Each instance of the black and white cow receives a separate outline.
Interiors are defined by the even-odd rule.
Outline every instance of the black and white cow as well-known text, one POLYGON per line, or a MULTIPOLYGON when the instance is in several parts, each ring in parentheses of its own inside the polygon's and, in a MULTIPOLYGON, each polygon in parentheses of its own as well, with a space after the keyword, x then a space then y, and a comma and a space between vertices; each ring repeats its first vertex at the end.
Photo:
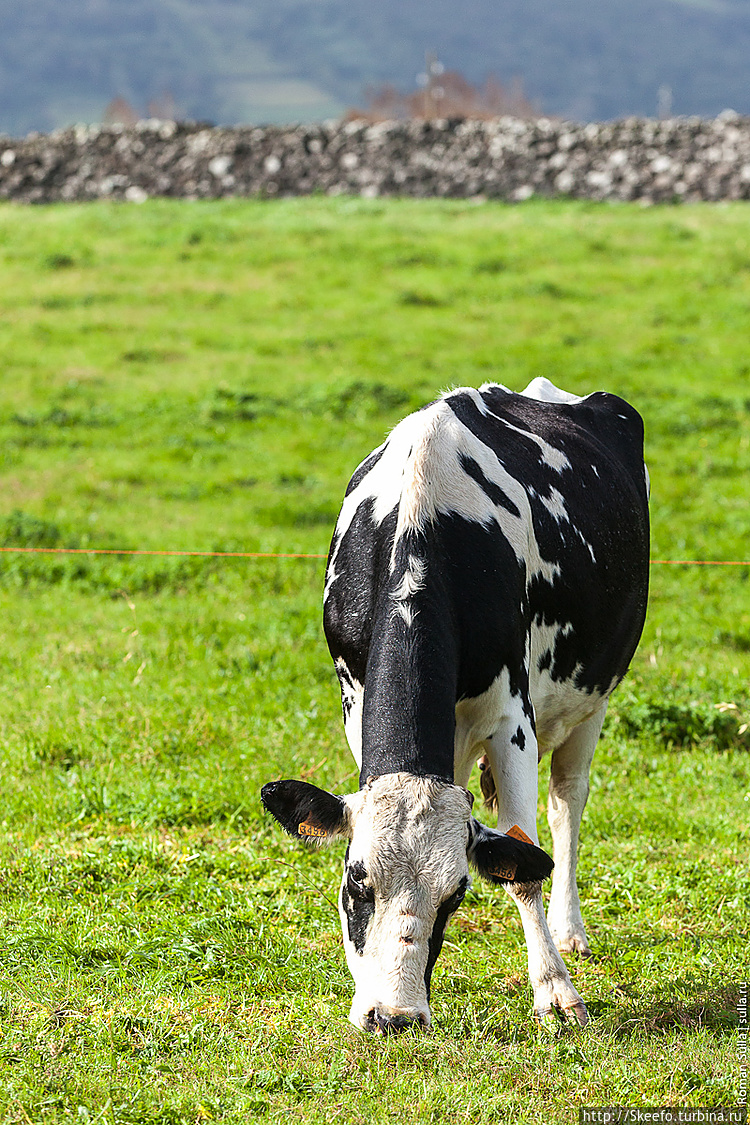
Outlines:
POLYGON ((622 399, 604 392, 577 398, 539 377, 518 395, 497 384, 455 390, 402 421, 354 473, 342 506, 328 559, 324 615, 326 635, 340 680, 347 740, 360 768, 360 791, 337 797, 301 781, 280 781, 263 786, 263 802, 291 835, 312 841, 349 840, 339 902, 347 960, 357 987, 349 1019, 366 1030, 386 1033, 416 1021, 428 1026, 430 978, 448 919, 459 906, 469 883, 469 864, 490 881, 504 884, 521 912, 537 1018, 554 1020, 570 1011, 582 1026, 589 1018, 558 951, 590 953, 576 886, 577 843, 590 766, 610 694, 626 672, 645 622, 648 577, 648 479, 643 460, 643 426, 639 414, 622 399), (537 762, 552 750, 548 808, 555 867, 547 918, 540 886, 554 865, 536 845, 537 762), (473 816, 467 785, 477 752, 485 754, 496 787, 499 831, 483 827, 473 816))

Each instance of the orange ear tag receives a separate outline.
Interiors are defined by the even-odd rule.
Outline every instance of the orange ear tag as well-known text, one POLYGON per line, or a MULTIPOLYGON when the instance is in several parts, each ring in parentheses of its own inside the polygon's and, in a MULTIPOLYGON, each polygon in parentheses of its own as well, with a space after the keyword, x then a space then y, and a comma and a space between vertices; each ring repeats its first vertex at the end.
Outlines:
POLYGON ((512 882, 514 881, 517 868, 517 865, 513 864, 503 866, 499 866, 490 870, 490 874, 498 878, 512 882))
POLYGON ((318 826, 305 821, 298 824, 298 834, 302 836, 320 838, 328 836, 326 830, 318 826))
POLYGON ((533 841, 518 825, 514 825, 507 831, 506 835, 535 846, 533 841))

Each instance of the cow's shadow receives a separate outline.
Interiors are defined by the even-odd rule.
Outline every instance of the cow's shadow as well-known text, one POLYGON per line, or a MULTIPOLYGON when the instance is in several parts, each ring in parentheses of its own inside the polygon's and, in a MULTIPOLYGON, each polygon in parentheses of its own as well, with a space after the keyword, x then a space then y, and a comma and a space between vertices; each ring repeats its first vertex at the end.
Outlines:
MULTIPOLYGON (((662 1039, 673 1032, 684 1033, 707 1031, 715 1038, 730 1039, 739 1026, 738 1011, 739 985, 722 986, 711 980, 691 980, 690 985, 683 979, 665 982, 644 996, 635 996, 636 987, 610 986, 610 995, 597 998, 591 995, 592 989, 586 989, 586 1002, 591 1022, 583 1032, 573 1020, 561 1018, 556 1027, 546 1024, 544 1031, 560 1040, 577 1041, 580 1035, 606 1038, 617 1041, 626 1041, 632 1038, 662 1039)), ((519 973, 504 983, 502 990, 510 1001, 509 1010, 501 1015, 495 1005, 483 1009, 480 1003, 460 1014, 446 1010, 437 1014, 436 1027, 450 1037, 462 1038, 478 1034, 502 1040, 516 1038, 520 1007, 517 1002, 523 996, 523 1022, 531 1035, 535 1022, 525 1002, 530 993, 527 981, 519 973)))
POLYGON ((685 978, 669 980, 639 997, 634 997, 635 987, 626 985, 613 987, 611 998, 587 1000, 587 1008, 592 1019, 602 1025, 617 1039, 626 1039, 635 1035, 660 1037, 671 1031, 709 1030, 714 1036, 731 1037, 739 1026, 738 1006, 739 996, 739 984, 720 985, 713 979, 692 977, 688 982, 685 978))

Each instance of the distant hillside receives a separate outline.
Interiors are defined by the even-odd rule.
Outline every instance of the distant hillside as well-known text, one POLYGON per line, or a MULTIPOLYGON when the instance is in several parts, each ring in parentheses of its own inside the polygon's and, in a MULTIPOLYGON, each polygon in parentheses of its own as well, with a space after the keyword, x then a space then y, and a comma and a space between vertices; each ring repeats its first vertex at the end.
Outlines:
POLYGON ((494 73, 503 81, 520 75, 526 93, 546 112, 587 120, 656 112, 659 86, 670 86, 674 113, 712 115, 726 107, 750 113, 750 0, 497 0, 324 0, 33 0, 0 0, 0 130, 11 133, 48 129, 78 120, 100 120, 107 102, 120 94, 145 113, 148 102, 170 92, 183 116, 222 123, 308 121, 334 116, 349 106, 362 103, 365 87, 389 82, 412 89, 428 49, 475 83, 494 73))

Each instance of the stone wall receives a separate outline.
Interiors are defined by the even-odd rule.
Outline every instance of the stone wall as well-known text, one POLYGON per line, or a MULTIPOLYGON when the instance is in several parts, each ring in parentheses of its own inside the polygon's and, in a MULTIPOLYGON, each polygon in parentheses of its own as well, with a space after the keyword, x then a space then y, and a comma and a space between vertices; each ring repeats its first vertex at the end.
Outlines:
POLYGON ((84 126, 18 140, 0 136, 0 198, 28 202, 66 201, 111 198, 140 202, 151 196, 206 198, 234 196, 287 196, 313 193, 434 197, 481 197, 520 201, 536 194, 601 200, 688 201, 750 198, 750 120, 727 111, 716 119, 682 118, 663 121, 636 119, 584 125, 545 119, 526 121, 520 119, 330 123, 316 126, 215 128, 192 123, 145 121, 134 127, 84 126))

